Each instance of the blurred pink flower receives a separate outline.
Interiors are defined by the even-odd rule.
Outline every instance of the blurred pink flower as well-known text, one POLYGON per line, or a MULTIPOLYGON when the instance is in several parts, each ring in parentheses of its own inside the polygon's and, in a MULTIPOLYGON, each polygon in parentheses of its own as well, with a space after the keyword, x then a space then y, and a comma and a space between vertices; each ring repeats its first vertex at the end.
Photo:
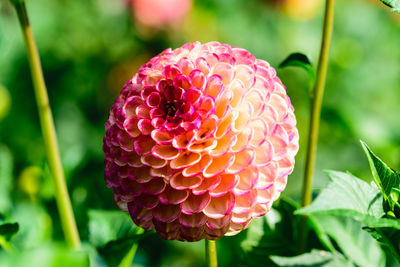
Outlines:
POLYGON ((130 0, 132 4, 133 12, 136 19, 140 24, 150 27, 154 28, 158 28, 169 25, 173 25, 182 21, 191 8, 192 4, 192 0, 130 0))
POLYGON ((127 82, 112 108, 107 122, 103 150, 105 154, 105 177, 107 185, 113 188, 115 201, 121 209, 128 211, 136 224, 145 229, 155 229, 163 238, 187 241, 197 241, 204 238, 217 239, 225 235, 235 234, 248 227, 252 219, 266 214, 285 187, 288 175, 292 172, 299 138, 292 106, 284 88, 275 71, 267 62, 256 58, 246 50, 215 42, 203 44, 194 41, 174 50, 168 49, 142 66, 132 79, 127 82))

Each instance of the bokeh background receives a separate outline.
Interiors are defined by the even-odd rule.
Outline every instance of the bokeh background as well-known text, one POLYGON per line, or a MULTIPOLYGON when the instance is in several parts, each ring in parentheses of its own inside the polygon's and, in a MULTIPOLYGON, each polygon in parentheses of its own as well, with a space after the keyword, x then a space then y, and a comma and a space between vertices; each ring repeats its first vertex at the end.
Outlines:
MULTIPOLYGON (((56 125, 62 158, 78 226, 83 240, 88 238, 88 209, 116 210, 111 191, 104 184, 102 138, 109 109, 124 84, 148 59, 169 47, 176 48, 189 41, 218 41, 245 48, 257 57, 269 61, 274 68, 292 52, 304 52, 317 64, 321 36, 324 0, 316 0, 95 0, 77 1, 27 0, 27 8, 40 53, 56 125)), ((400 18, 377 0, 337 0, 332 48, 322 113, 314 186, 316 194, 328 181, 324 169, 349 171, 369 182, 371 177, 367 162, 359 143, 360 139, 366 141, 379 156, 395 169, 400 170, 400 18)), ((52 183, 46 162, 30 74, 21 34, 15 12, 9 2, 1 0, 0 8, 0 212, 10 220, 19 222, 21 231, 15 238, 18 245, 31 251, 63 238, 55 203, 52 183)), ((294 173, 289 176, 288 186, 284 195, 298 201, 300 196, 310 105, 309 93, 310 85, 306 72, 297 68, 276 69, 286 87, 296 112, 300 134, 300 148, 294 173)), ((200 266, 204 264, 203 243, 166 242, 154 234, 141 241, 135 260, 137 266, 200 266)), ((218 244, 220 266, 236 266, 240 241, 247 235, 245 230, 237 236, 223 238, 218 244)))

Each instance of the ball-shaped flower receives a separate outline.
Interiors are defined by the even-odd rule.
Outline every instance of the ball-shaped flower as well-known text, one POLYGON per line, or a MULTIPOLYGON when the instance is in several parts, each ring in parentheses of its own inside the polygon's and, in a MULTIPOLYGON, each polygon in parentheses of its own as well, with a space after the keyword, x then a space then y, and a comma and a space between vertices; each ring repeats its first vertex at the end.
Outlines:
POLYGON ((105 154, 105 177, 107 185, 113 188, 115 201, 121 209, 128 211, 136 224, 145 229, 155 229, 163 238, 187 241, 197 241, 204 238, 217 239, 225 235, 232 235, 248 227, 252 220, 267 213, 286 185, 287 177, 293 170, 295 154, 298 150, 298 134, 293 108, 284 88, 275 71, 267 62, 257 59, 246 50, 215 42, 203 44, 194 41, 174 50, 168 49, 144 64, 126 84, 112 107, 106 126, 103 150, 105 154))

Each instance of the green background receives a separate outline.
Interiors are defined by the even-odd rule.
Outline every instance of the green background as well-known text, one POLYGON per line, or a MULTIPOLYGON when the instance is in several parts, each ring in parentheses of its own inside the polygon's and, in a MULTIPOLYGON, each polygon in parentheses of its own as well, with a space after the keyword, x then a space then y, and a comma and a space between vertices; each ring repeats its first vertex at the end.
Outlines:
MULTIPOLYGON (((71 199, 82 239, 89 240, 88 209, 116 210, 111 190, 105 186, 102 147, 104 125, 110 108, 123 85, 148 59, 168 47, 176 48, 187 42, 198 40, 204 42, 215 40, 247 49, 257 57, 266 60, 275 67, 292 52, 301 52, 309 55, 315 65, 318 59, 322 27, 323 0, 309 20, 296 18, 283 11, 281 1, 241 0, 197 0, 184 22, 177 27, 153 31, 136 26, 129 10, 122 0, 95 0, 77 1, 27 0, 27 6, 40 54, 54 116, 71 199)), ((329 180, 322 170, 331 169, 351 172, 369 182, 372 178, 359 141, 364 140, 388 165, 400 170, 400 16, 393 13, 377 0, 337 0, 333 38, 327 81, 321 117, 320 135, 313 189, 322 188, 329 180)), ((8 221, 19 221, 21 231, 14 237, 16 246, 27 250, 23 256, 28 258, 43 257, 54 252, 54 241, 62 241, 63 237, 54 199, 52 184, 46 163, 31 79, 22 37, 14 10, 8 1, 0 1, 0 107, 0 211, 8 221)), ((286 86, 294 108, 300 133, 300 149, 293 174, 289 176, 287 189, 282 194, 298 201, 300 196, 309 114, 309 82, 306 72, 297 68, 278 69, 278 75, 286 86)), ((203 243, 166 242, 154 234, 140 242, 135 261, 138 265, 153 266, 196 266, 204 264, 203 243)), ((240 241, 246 236, 246 231, 234 237, 226 237, 219 241, 219 260, 221 266, 235 266, 240 241)), ((62 262, 64 252, 59 252, 55 260, 62 262)), ((4 256, 0 248, 0 258, 4 256)))

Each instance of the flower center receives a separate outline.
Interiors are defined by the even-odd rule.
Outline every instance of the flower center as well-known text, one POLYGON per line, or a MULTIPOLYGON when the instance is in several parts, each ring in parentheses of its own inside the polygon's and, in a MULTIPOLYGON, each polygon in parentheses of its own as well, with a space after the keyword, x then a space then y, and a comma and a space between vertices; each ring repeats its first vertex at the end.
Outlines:
POLYGON ((168 116, 174 116, 176 112, 177 109, 176 108, 174 103, 172 102, 167 102, 165 105, 165 112, 167 115, 168 116))

